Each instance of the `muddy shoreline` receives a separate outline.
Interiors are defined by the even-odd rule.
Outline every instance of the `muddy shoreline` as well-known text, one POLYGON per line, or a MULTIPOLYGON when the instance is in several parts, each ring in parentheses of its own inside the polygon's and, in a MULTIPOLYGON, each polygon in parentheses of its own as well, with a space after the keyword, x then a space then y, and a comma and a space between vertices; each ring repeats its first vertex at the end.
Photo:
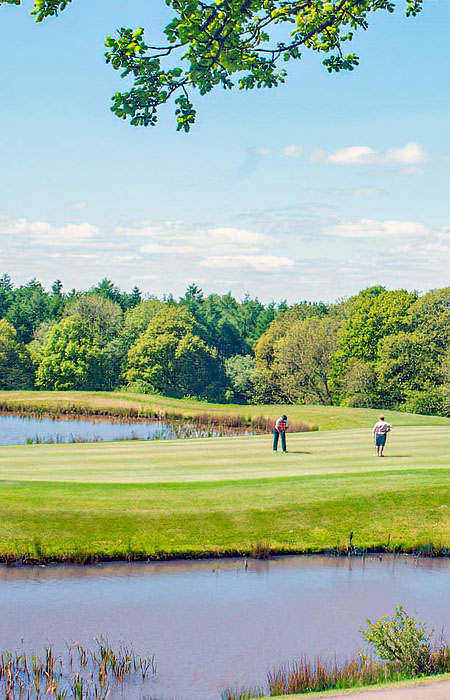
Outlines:
POLYGON ((381 558, 388 555, 393 556, 407 556, 418 559, 450 559, 450 548, 444 547, 436 547, 431 544, 408 549, 377 546, 364 548, 353 547, 329 548, 318 550, 301 550, 277 548, 273 549, 258 545, 253 549, 215 551, 161 552, 150 554, 136 552, 123 555, 107 555, 84 553, 79 553, 60 556, 44 556, 24 555, 16 556, 10 553, 0 554, 0 563, 8 567, 15 567, 71 565, 87 566, 99 564, 118 563, 148 563, 177 561, 184 562, 206 560, 212 560, 217 561, 230 559, 234 560, 269 561, 282 557, 307 558, 305 557, 350 558, 361 559, 377 556, 381 558))

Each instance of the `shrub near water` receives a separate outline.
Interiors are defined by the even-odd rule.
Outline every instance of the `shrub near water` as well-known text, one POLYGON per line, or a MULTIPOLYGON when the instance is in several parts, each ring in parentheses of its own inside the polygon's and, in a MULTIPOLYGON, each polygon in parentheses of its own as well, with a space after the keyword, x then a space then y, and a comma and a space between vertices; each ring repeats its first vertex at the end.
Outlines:
POLYGON ((388 662, 388 666, 392 667, 409 676, 425 675, 447 671, 450 667, 450 648, 444 644, 433 650, 431 643, 431 637, 434 630, 428 630, 425 624, 419 622, 409 616, 402 606, 398 606, 392 618, 385 616, 373 624, 367 619, 368 630, 360 629, 366 641, 373 645, 379 657, 388 662))

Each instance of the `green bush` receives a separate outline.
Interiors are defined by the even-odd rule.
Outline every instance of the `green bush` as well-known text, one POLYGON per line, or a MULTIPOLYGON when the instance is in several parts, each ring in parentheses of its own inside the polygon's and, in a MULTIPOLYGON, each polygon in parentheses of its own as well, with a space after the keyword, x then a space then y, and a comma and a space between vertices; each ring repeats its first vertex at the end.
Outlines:
POLYGON ((399 668, 403 674, 416 676, 429 672, 430 662, 432 655, 430 641, 433 630, 428 630, 425 624, 419 622, 408 615, 402 606, 398 606, 392 618, 385 616, 373 624, 367 619, 368 630, 360 630, 367 642, 374 646, 379 657, 399 668))
POLYGON ((343 401, 343 405, 354 408, 372 408, 377 406, 379 402, 375 401, 373 396, 367 392, 361 391, 362 392, 357 392, 349 396, 343 401))
POLYGON ((225 372, 231 386, 231 393, 226 393, 226 398, 230 401, 246 402, 251 403, 254 394, 255 372, 255 359, 250 355, 235 355, 225 360, 225 372))
POLYGON ((406 393, 405 408, 406 412, 428 415, 438 415, 443 413, 443 398, 440 393, 431 391, 410 391, 406 393))

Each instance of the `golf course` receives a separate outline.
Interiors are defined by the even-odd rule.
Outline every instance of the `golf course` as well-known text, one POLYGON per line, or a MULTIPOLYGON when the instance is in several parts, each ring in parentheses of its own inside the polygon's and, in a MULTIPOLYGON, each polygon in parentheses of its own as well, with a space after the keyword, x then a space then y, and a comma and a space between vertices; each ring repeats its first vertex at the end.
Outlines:
MULTIPOLYGON (((332 551, 421 551, 425 553, 446 553, 450 547, 450 423, 449 419, 391 412, 386 416, 394 425, 383 460, 374 457, 371 430, 377 411, 331 407, 290 406, 289 415, 316 424, 320 430, 288 435, 288 454, 272 453, 270 434, 196 439, 74 444, 5 445, 0 452, 0 494, 2 509, 0 532, 0 554, 4 559, 79 561, 107 558, 133 559, 238 554, 264 556, 270 552, 293 553, 332 551)), ((277 416, 281 407, 228 406, 226 412, 277 416)), ((55 397, 59 400, 73 401, 73 397, 55 397)))

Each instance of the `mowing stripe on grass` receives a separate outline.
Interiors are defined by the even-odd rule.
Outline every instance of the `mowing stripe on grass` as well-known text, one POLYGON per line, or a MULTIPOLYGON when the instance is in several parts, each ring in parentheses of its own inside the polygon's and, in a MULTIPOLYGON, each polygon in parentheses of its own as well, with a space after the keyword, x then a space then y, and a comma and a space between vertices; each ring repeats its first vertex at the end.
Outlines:
POLYGON ((106 483, 145 483, 169 481, 178 482, 247 479, 278 476, 350 473, 370 471, 412 470, 424 468, 446 468, 450 463, 450 427, 431 426, 420 430, 412 427, 400 427, 389 437, 385 458, 376 460, 373 455, 373 448, 370 430, 354 430, 288 435, 289 454, 274 454, 271 449, 270 436, 195 439, 176 441, 50 445, 11 446, 0 448, 0 479, 32 481, 52 480, 106 483))
POLYGON ((347 474, 237 481, 145 484, 93 484, 22 482, 0 484, 2 515, 0 530, 0 553, 31 554, 36 541, 43 556, 64 558, 82 552, 93 555, 127 557, 136 554, 192 554, 250 552, 257 542, 266 542, 276 551, 315 551, 347 545, 352 531, 354 546, 410 550, 433 542, 436 547, 450 546, 450 511, 448 497, 450 490, 450 469, 419 469, 409 472, 347 474))

